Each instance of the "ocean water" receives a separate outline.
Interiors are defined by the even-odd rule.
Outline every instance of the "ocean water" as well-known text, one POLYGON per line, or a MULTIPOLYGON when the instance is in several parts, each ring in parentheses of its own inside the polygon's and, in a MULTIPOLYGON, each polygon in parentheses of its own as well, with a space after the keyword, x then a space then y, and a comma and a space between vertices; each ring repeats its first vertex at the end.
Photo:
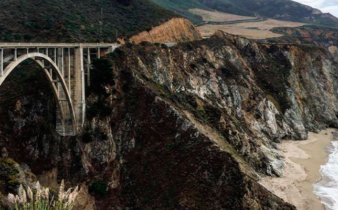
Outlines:
POLYGON ((320 172, 322 176, 322 180, 314 185, 314 193, 318 195, 321 201, 325 206, 327 210, 338 210, 338 142, 336 138, 336 141, 332 141, 330 145, 326 148, 326 151, 330 154, 329 156, 326 164, 321 166, 320 172))

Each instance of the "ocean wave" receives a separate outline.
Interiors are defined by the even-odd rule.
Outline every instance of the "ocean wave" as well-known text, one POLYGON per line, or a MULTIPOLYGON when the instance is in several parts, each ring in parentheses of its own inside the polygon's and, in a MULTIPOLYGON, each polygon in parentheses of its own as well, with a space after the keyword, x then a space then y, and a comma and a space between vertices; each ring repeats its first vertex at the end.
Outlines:
POLYGON ((330 154, 326 164, 321 166, 320 172, 323 179, 315 184, 314 185, 314 193, 319 196, 319 197, 321 201, 325 206, 327 210, 338 210, 338 141, 332 141, 330 145, 326 148, 326 151, 330 154))

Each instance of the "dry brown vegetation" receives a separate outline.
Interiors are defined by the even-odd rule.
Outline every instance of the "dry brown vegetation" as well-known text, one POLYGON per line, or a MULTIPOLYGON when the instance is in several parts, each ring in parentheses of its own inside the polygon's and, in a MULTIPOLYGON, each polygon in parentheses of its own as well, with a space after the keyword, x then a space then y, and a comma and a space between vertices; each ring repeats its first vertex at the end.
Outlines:
POLYGON ((268 19, 268 20, 257 22, 250 22, 233 24, 215 25, 209 25, 209 24, 198 27, 203 37, 208 37, 214 34, 216 31, 221 30, 230 34, 239 35, 251 39, 262 39, 279 37, 283 36, 280 34, 274 33, 270 30, 277 27, 299 27, 305 25, 304 23, 291 22, 287 21, 282 21, 278 20, 268 19))
POLYGON ((189 9, 189 13, 190 12, 196 15, 202 16, 204 21, 219 22, 232 21, 245 20, 249 20, 256 19, 256 17, 242 16, 226 13, 224 13, 216 11, 210 11, 196 8, 194 9, 189 9))

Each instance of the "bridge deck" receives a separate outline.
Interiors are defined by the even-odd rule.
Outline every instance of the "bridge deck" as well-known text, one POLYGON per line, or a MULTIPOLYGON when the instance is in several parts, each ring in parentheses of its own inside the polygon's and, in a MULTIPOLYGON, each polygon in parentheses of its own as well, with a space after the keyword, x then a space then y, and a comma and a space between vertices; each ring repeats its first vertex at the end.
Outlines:
POLYGON ((74 48, 78 47, 89 48, 103 48, 116 47, 120 46, 120 44, 114 43, 0 43, 0 48, 32 48, 36 47, 45 48, 74 48))

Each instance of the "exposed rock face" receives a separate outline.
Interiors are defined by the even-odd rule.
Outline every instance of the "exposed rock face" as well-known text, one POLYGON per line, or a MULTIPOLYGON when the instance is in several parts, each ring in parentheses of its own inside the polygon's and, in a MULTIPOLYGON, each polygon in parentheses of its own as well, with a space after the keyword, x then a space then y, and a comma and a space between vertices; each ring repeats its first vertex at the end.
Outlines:
MULTIPOLYGON (((108 154, 100 162, 111 157, 122 158, 125 162, 118 167, 108 167, 108 174, 115 174, 111 187, 116 190, 121 182, 122 187, 122 206, 151 208, 158 207, 173 206, 177 209, 184 208, 196 208, 192 205, 197 203, 204 208, 203 202, 211 209, 217 209, 216 204, 217 196, 211 197, 195 183, 205 183, 221 196, 229 194, 212 184, 214 173, 205 168, 199 157, 203 157, 209 167, 215 164, 212 154, 221 153, 229 154, 238 163, 241 170, 250 177, 255 177, 242 158, 258 171, 272 175, 281 175, 284 165, 279 156, 271 150, 280 139, 287 138, 303 139, 307 137, 307 130, 315 131, 328 126, 337 126, 337 78, 334 73, 338 70, 331 54, 321 48, 305 46, 289 45, 259 44, 240 38, 219 33, 216 37, 207 40, 179 45, 173 48, 143 44, 136 46, 129 45, 117 51, 111 59, 114 63, 114 70, 117 78, 112 101, 113 113, 109 121, 114 125, 111 129, 103 126, 101 130, 107 130, 113 146, 119 152, 108 154), (186 165, 194 166, 193 162, 187 163, 192 155, 197 160, 199 168, 207 174, 208 179, 200 180, 199 170, 193 167, 185 170, 186 165), (201 139, 207 138, 212 146, 211 154, 205 153, 200 144, 201 139), (190 183, 188 189, 194 196, 187 196, 184 183, 190 183), (177 204, 171 197, 184 200, 177 204), (163 191, 173 193, 166 197, 163 191), (172 151, 180 151, 180 154, 172 154, 172 151), (195 171, 192 178, 190 171, 195 171)), ((218 203, 223 208, 245 209, 246 200, 238 202, 233 196, 234 203, 218 203)), ((93 129, 108 124, 101 121, 92 121, 91 125, 93 129)), ((266 191, 260 189, 252 193, 255 197, 266 191)), ((89 157, 102 151, 102 145, 98 151, 91 150, 89 157)), ((89 168, 93 169, 98 166, 89 164, 94 161, 87 158, 89 168)), ((224 173, 227 179, 232 179, 230 174, 224 173)), ((274 208, 285 208, 280 203, 274 208)), ((101 206, 109 205, 102 201, 101 206)), ((261 208, 266 204, 258 203, 261 208)))
MULTIPOLYGON (((223 113, 205 100, 185 91, 180 91, 188 84, 189 78, 182 69, 175 69, 179 63, 174 61, 177 54, 179 59, 183 48, 179 48, 171 55, 170 49, 152 46, 135 47, 130 49, 125 48, 116 52, 116 57, 112 58, 116 75, 116 84, 111 91, 113 92, 111 105, 114 109, 111 116, 105 119, 96 118, 86 125, 94 130, 107 131, 108 140, 101 142, 94 141, 84 146, 93 149, 84 156, 88 164, 86 167, 89 173, 101 173, 103 178, 110 184, 109 198, 96 202, 98 209, 108 209, 113 199, 119 199, 119 205, 133 209, 265 209, 295 209, 290 205, 285 203, 257 183, 258 177, 254 171, 248 166, 227 141, 228 137, 223 136, 213 124, 217 124, 223 113), (171 84, 178 92, 170 89, 166 84, 171 84), (168 60, 172 60, 172 65, 167 65, 168 60), (181 83, 181 89, 175 87, 181 83), (157 52, 159 57, 152 57, 157 52), (130 56, 122 56, 130 52, 130 56), (110 152, 104 154, 103 150, 110 152)), ((227 132, 235 138, 240 138, 232 124, 227 132)), ((224 127, 231 120, 227 117, 223 121, 224 127)), ((196 76, 192 71, 188 71, 196 76)))
POLYGON ((139 44, 143 41, 154 43, 159 43, 178 42, 193 41, 203 39, 199 31, 191 22, 186 19, 182 18, 174 18, 160 25, 153 28, 149 31, 145 31, 130 38, 129 41, 139 44))
POLYGON ((310 25, 308 26, 304 26, 296 28, 275 28, 271 30, 276 33, 280 33, 284 35, 283 37, 271 39, 270 42, 285 43, 309 44, 319 46, 329 50, 338 62, 338 50, 337 52, 338 44, 338 29, 325 27, 315 26, 310 25))
MULTIPOLYGON (((0 154, 11 157, 39 177, 54 177, 57 172, 57 180, 66 179, 68 185, 83 185, 83 199, 79 202, 80 208, 105 210, 110 209, 267 209, 296 209, 291 205, 286 203, 257 183, 259 172, 270 175, 280 175, 284 166, 281 156, 271 150, 276 147, 275 143, 284 138, 305 139, 308 131, 315 131, 328 126, 338 127, 337 111, 338 66, 329 52, 321 48, 293 45, 261 44, 220 32, 211 39, 185 43, 169 48, 164 45, 152 45, 148 43, 137 45, 127 44, 108 57, 112 64, 115 83, 105 84, 106 95, 89 94, 88 99, 88 117, 82 135, 75 138, 62 138, 51 134, 54 117, 38 118, 44 113, 35 108, 32 112, 31 123, 41 122, 50 125, 48 129, 37 132, 28 132, 25 138, 16 138, 4 124, 18 118, 8 113, 1 123, 1 136, 6 135, 6 140, 0 139, 1 147, 9 150, 0 154), (104 101, 98 109, 95 105, 97 101, 104 101), (95 197, 95 206, 89 193, 95 197)), ((13 100, 10 104, 11 110, 24 110, 26 102, 13 100)), ((41 98, 37 102, 44 108, 52 101, 41 98)), ((25 127, 15 124, 12 128, 21 134, 25 127)), ((37 100, 40 96, 32 94, 30 100, 37 100)))
POLYGON ((338 47, 333 45, 332 45, 328 47, 329 52, 337 59, 338 59, 338 47))

